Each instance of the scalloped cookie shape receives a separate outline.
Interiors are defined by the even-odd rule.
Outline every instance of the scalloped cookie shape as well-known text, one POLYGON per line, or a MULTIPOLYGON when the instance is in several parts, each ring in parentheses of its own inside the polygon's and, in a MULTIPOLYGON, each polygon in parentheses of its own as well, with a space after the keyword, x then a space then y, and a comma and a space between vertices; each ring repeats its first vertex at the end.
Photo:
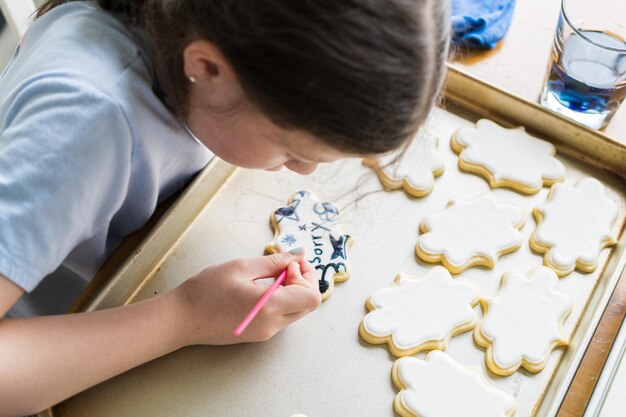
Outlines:
POLYGON ((473 329, 476 323, 476 314, 472 307, 478 303, 478 288, 471 282, 453 278, 445 268, 436 265, 422 277, 418 278, 403 274, 398 275, 393 286, 376 291, 366 300, 366 308, 371 311, 363 318, 359 327, 359 332, 362 338, 373 345, 387 343, 392 354, 396 356, 405 356, 412 355, 424 350, 445 349, 451 337, 473 329))
POLYGON ((457 274, 475 265, 480 265, 493 268, 499 256, 520 249, 522 242, 522 235, 520 231, 526 221, 524 212, 516 206, 500 204, 495 201, 491 196, 487 195, 464 202, 459 202, 451 204, 441 212, 426 216, 420 223, 421 235, 416 246, 416 252, 419 258, 427 262, 440 262, 451 272, 457 274))
POLYGON ((617 205, 605 195, 604 186, 594 178, 584 178, 573 187, 563 184, 556 184, 551 188, 547 202, 543 205, 534 209, 533 214, 537 222, 537 226, 530 239, 530 245, 533 250, 544 254, 544 264, 555 270, 559 276, 564 276, 569 274, 577 268, 585 272, 592 272, 597 268, 599 256, 602 249, 612 246, 616 243, 616 233, 612 231, 613 227, 618 215, 617 205))
POLYGON ((398 359, 394 364, 392 370, 392 381, 400 391, 396 396, 394 402, 394 409, 401 417, 456 417, 465 416, 496 417, 512 417, 515 413, 515 401, 512 396, 493 387, 487 383, 480 368, 465 367, 454 360, 445 353, 440 351, 431 351, 424 360, 413 357, 406 357, 398 359))
POLYGON ((377 158, 367 158, 363 160, 363 164, 371 167, 377 174, 380 181, 386 189, 394 190, 403 188, 405 192, 414 197, 424 197, 432 192, 436 177, 442 175, 445 167, 444 160, 438 150, 438 139, 432 135, 425 135, 413 139, 410 146, 401 154, 394 152, 385 154, 377 158))
POLYGON ((456 131, 451 140, 451 148, 459 154, 459 167, 463 170, 478 174, 486 179, 492 188, 507 187, 526 194, 535 194, 544 186, 548 186, 564 180, 565 174, 565 167, 559 160, 555 158, 556 148, 550 143, 527 134, 523 127, 507 129, 487 119, 481 119, 476 123, 476 127, 468 128, 462 128, 456 131))
POLYGON ((559 346, 566 346, 569 342, 563 334, 562 325, 572 309, 572 304, 568 296, 557 290, 558 278, 553 270, 542 266, 532 271, 528 278, 522 273, 515 270, 504 275, 498 293, 493 297, 480 299, 484 314, 474 332, 474 341, 486 349, 486 364, 491 371, 499 375, 507 376, 512 374, 522 367, 531 372, 540 372, 546 365, 552 350, 559 346))
POLYGON ((299 191, 289 199, 288 206, 277 209, 269 219, 274 233, 273 239, 265 248, 266 252, 271 253, 286 252, 294 248, 303 247, 305 251, 305 257, 316 269, 318 276, 319 288, 322 295, 322 301, 328 299, 332 294, 335 282, 343 282, 350 278, 350 265, 348 261, 347 249, 352 243, 351 237, 343 232, 339 222, 339 211, 334 204, 321 202, 311 191, 299 191))

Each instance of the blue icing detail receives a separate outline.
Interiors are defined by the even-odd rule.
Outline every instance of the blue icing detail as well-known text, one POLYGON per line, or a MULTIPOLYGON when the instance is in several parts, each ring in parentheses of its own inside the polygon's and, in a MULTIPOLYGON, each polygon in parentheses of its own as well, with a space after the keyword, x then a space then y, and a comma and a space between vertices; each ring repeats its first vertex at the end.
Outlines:
POLYGON ((330 285, 326 279, 326 275, 328 270, 330 269, 334 271, 333 275, 338 273, 347 271, 347 266, 342 262, 337 263, 331 263, 324 265, 316 265, 314 269, 321 271, 321 276, 318 281, 320 291, 322 294, 326 292, 330 286, 330 285))
POLYGON ((281 243, 286 244, 291 247, 292 245, 296 243, 297 239, 291 234, 288 235, 286 235, 281 239, 281 243))
POLYGON ((350 236, 348 235, 342 235, 338 240, 334 238, 331 233, 330 240, 333 248, 333 252, 330 259, 334 259, 339 258, 346 259, 346 244, 350 236))
POLYGON ((298 221, 300 220, 296 210, 300 200, 295 200, 291 206, 281 207, 275 211, 276 222, 279 223, 285 218, 291 220, 298 221))
POLYGON ((295 210, 295 208, 290 206, 286 206, 288 207, 283 207, 276 210, 275 213, 279 215, 286 216, 288 216, 294 214, 295 210))
POLYGON ((330 232, 330 229, 322 225, 315 222, 311 222, 312 226, 314 226, 311 232, 313 232, 319 229, 330 232))
POLYGON ((315 203, 313 207, 313 211, 319 216, 321 220, 328 221, 332 221, 336 219, 338 215, 338 210, 336 206, 330 203, 315 203))

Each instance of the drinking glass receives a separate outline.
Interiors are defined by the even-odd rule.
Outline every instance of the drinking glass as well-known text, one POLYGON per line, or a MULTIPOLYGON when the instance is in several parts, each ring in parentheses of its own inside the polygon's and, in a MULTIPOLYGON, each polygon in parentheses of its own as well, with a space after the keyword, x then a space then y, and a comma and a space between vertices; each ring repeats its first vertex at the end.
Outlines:
POLYGON ((561 9, 544 87, 539 102, 545 107, 592 128, 599 129, 606 126, 626 96, 626 0, 561 0, 561 9))

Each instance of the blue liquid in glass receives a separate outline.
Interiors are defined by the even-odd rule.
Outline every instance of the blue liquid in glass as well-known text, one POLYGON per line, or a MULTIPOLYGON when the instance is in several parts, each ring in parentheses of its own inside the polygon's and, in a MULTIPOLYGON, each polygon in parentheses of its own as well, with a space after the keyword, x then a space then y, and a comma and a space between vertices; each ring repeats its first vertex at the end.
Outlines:
MULTIPOLYGON (((551 66, 547 82, 547 89, 561 105, 575 112, 593 113, 607 115, 615 111, 626 95, 626 53, 596 46, 577 34, 572 34, 561 44, 555 45, 554 61, 551 66)), ((622 40, 605 32, 597 31, 580 31, 584 36, 593 42, 619 50, 626 50, 626 43, 622 40)))

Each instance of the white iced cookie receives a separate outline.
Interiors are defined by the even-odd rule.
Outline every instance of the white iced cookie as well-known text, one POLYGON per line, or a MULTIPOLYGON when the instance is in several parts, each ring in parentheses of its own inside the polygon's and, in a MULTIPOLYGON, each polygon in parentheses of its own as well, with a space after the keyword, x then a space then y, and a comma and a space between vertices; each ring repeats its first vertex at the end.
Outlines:
POLYGON ((364 164, 374 169, 385 188, 393 190, 402 188, 410 195, 416 197, 422 197, 431 193, 434 186, 435 178, 443 174, 444 170, 444 160, 438 150, 438 142, 435 136, 427 134, 414 138, 409 147, 402 153, 394 152, 383 155, 377 158, 367 158, 363 160, 364 164))
POLYGON ((350 278, 350 267, 347 255, 347 249, 352 243, 351 237, 343 233, 339 223, 339 212, 336 206, 330 203, 322 203, 315 195, 308 191, 299 191, 290 198, 288 206, 277 209, 271 217, 270 222, 274 232, 273 240, 266 246, 265 250, 270 253, 285 252, 298 247, 304 248, 306 258, 315 268, 318 274, 319 288, 322 295, 322 301, 328 299, 332 294, 335 282, 342 282, 350 278))
POLYGON ((557 290, 558 278, 552 270, 542 266, 531 272, 529 278, 515 270, 504 275, 498 293, 493 297, 480 300, 484 315, 474 332, 475 342, 486 349, 486 364, 491 371, 499 375, 508 376, 517 371, 520 366, 531 372, 539 372, 544 368, 553 349, 559 346, 567 345, 568 341, 563 334, 562 325, 572 309, 570 298, 557 290))
POLYGON ((394 409, 401 417, 459 417, 463 416, 490 417, 512 417, 515 413, 515 401, 512 396, 493 387, 487 383, 480 368, 467 367, 460 364, 443 352, 439 351, 431 351, 424 360, 411 357, 400 358, 394 364, 392 370, 392 380, 400 391, 396 396, 394 402, 394 409))
POLYGON ((457 202, 448 206, 445 210, 425 217, 420 224, 421 235, 416 246, 416 254, 423 260, 427 262, 440 262, 451 272, 457 274, 472 266, 479 265, 493 268, 497 259, 500 255, 519 249, 522 243, 522 237, 520 230, 525 222, 525 213, 516 206, 499 204, 490 196, 483 196, 464 202, 457 202))
POLYGON ((492 188, 503 187, 508 187, 526 194, 535 194, 543 187, 563 180, 565 175, 565 166, 555 158, 556 148, 551 143, 534 137, 525 132, 523 127, 508 129, 486 119, 481 119, 476 124, 476 128, 462 128, 456 131, 451 141, 451 145, 454 151, 459 153, 459 167, 463 170, 481 175, 487 180, 492 188))
POLYGON ((424 350, 445 349, 451 337, 473 329, 476 323, 476 314, 472 307, 478 303, 478 289, 472 282, 452 278, 448 270, 437 265, 422 277, 416 278, 403 274, 397 275, 394 286, 376 291, 366 300, 366 306, 370 311, 361 322, 359 329, 360 336, 369 343, 378 344, 387 343, 391 352, 396 356, 405 356, 412 355, 424 350))
POLYGON ((537 222, 537 226, 530 239, 530 245, 533 250, 544 254, 544 264, 555 270, 559 276, 564 276, 572 272, 575 268, 587 272, 592 272, 597 268, 599 255, 603 248, 616 244, 616 234, 612 229, 618 215, 618 209, 615 203, 605 196, 604 187, 600 182, 592 178, 584 178, 574 187, 563 184, 555 184, 551 189, 547 202, 543 205, 534 209, 533 214, 537 222))

